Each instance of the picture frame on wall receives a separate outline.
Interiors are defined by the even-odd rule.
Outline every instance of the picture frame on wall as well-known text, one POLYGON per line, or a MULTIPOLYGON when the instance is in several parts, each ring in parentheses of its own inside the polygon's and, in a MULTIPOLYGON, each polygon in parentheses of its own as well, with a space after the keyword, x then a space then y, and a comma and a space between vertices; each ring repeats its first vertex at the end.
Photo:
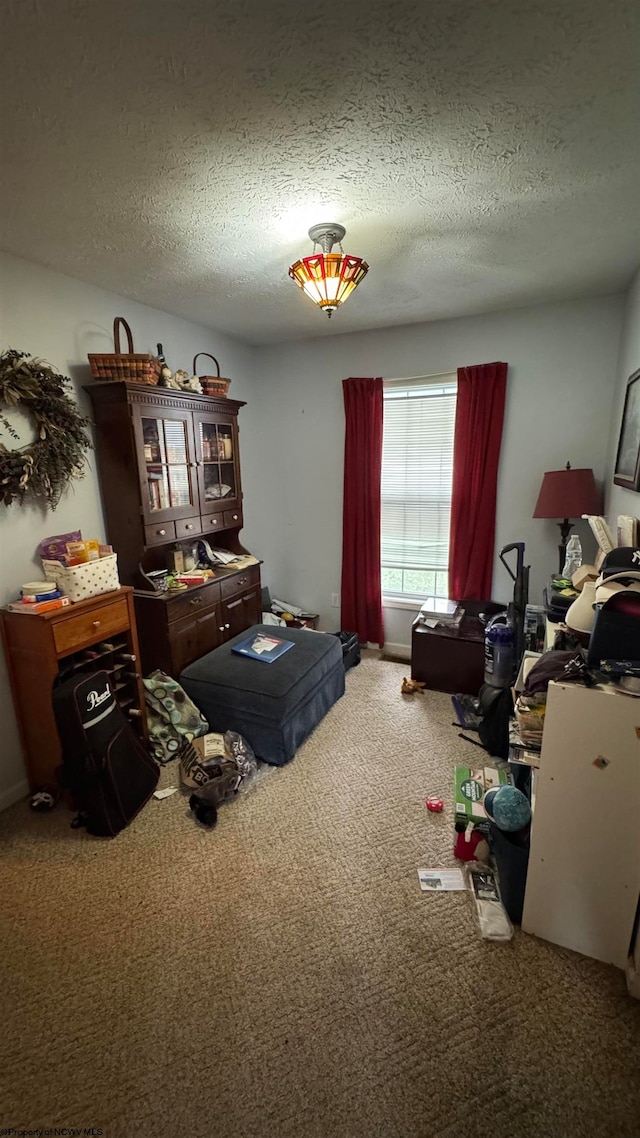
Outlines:
POLYGON ((640 368, 629 377, 626 391, 613 480, 615 484, 640 493, 640 368))

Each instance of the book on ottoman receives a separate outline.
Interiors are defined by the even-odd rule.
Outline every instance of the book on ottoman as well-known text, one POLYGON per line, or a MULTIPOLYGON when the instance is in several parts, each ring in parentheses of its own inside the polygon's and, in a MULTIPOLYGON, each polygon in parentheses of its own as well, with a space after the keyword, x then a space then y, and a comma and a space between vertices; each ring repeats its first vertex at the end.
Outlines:
POLYGON ((232 651, 240 655, 265 662, 271 663, 295 645, 291 641, 259 634, 238 643, 232 647, 232 651))

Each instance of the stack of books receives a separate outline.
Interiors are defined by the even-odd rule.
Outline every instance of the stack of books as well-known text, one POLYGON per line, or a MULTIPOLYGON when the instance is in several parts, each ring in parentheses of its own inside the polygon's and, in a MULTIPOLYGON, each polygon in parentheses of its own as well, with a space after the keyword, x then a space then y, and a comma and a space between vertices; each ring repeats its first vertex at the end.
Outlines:
POLYGON ((517 723, 512 720, 510 724, 509 735, 509 748, 508 761, 534 767, 540 767, 541 745, 542 739, 537 743, 529 742, 525 743, 520 734, 517 723))
POLYGON ((24 614, 33 615, 37 615, 65 607, 71 603, 69 597, 58 594, 56 597, 39 601, 28 601, 23 598, 21 601, 11 603, 6 606, 9 611, 24 614))

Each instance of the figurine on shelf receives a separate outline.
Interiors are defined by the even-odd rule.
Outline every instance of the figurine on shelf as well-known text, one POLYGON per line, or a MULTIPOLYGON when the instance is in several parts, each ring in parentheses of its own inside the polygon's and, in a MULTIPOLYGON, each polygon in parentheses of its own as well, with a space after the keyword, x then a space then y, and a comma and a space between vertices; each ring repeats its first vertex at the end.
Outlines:
POLYGON ((180 390, 181 386, 177 381, 170 369, 166 363, 162 367, 159 381, 158 382, 158 386, 176 390, 180 390))
POLYGON ((173 377, 177 384, 180 390, 202 394, 202 387, 199 378, 194 375, 190 377, 186 371, 178 369, 173 377))

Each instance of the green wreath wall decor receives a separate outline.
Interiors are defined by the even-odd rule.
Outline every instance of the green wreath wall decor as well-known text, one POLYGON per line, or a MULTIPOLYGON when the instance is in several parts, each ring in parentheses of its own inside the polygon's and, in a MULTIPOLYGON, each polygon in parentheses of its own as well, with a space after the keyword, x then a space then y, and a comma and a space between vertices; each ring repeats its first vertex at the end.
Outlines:
MULTIPOLYGON (((71 383, 70 379, 58 373, 46 362, 19 351, 10 349, 0 354, 0 407, 21 408, 29 413, 35 421, 37 438, 31 443, 10 451, 0 440, 0 498, 7 507, 15 500, 22 503, 28 498, 45 498, 48 508, 54 510, 71 480, 83 476, 86 459, 85 451, 93 446, 87 430, 89 419, 81 415, 77 405, 65 390, 71 383)), ((7 418, 0 414, 0 425, 14 440, 19 437, 7 418)))

